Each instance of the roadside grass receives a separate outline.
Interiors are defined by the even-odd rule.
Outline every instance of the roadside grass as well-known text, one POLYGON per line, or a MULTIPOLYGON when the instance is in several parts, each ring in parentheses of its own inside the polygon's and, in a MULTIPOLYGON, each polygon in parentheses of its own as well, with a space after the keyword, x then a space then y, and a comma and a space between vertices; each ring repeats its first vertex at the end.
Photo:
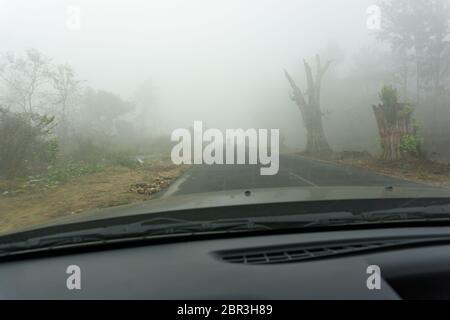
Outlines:
MULTIPOLYGON (((115 166, 136 169, 142 165, 133 157, 133 153, 125 151, 116 151, 101 154, 93 159, 75 159, 69 158, 57 160, 57 164, 48 166, 45 170, 38 170, 33 174, 23 175, 10 180, 2 180, 0 177, 0 195, 23 193, 39 190, 40 191, 50 188, 54 186, 66 183, 74 178, 100 172, 115 166)), ((159 159, 163 159, 163 156, 159 156, 159 159)))
POLYGON ((43 175, 30 176, 12 181, 0 180, 0 232, 8 232, 48 221, 54 218, 67 216, 90 210, 139 202, 151 199, 155 193, 167 187, 180 175, 186 170, 188 166, 178 166, 171 163, 169 159, 159 158, 146 161, 142 164, 136 165, 128 165, 126 161, 121 165, 89 165, 77 163, 69 163, 64 166, 51 168, 43 175))

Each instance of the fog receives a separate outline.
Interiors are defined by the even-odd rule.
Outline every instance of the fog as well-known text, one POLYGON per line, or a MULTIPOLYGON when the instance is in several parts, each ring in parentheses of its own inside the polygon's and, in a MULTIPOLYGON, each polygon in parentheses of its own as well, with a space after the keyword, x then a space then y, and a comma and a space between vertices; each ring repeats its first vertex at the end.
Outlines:
MULTIPOLYGON (((176 128, 192 126, 194 120, 201 120, 209 127, 224 128, 279 128, 285 144, 298 151, 305 147, 307 133, 302 115, 297 106, 290 98, 292 90, 283 73, 283 69, 287 70, 300 88, 307 95, 303 58, 316 70, 314 56, 318 53, 323 61, 331 60, 331 64, 323 78, 321 88, 321 109, 325 134, 333 150, 364 150, 374 153, 380 152, 377 130, 371 106, 379 102, 379 93, 382 86, 392 84, 399 89, 401 101, 412 102, 418 106, 417 114, 425 127, 423 134, 436 137, 426 147, 433 152, 443 148, 436 147, 437 142, 446 143, 436 132, 445 131, 446 124, 442 120, 448 109, 445 103, 436 102, 437 90, 432 99, 419 101, 420 90, 426 93, 426 76, 418 74, 419 62, 414 67, 414 51, 406 51, 412 57, 402 58, 395 49, 397 43, 386 35, 393 30, 368 30, 368 8, 383 1, 359 0, 336 1, 332 0, 260 0, 256 1, 224 0, 143 0, 113 1, 107 0, 65 1, 49 0, 31 1, 19 0, 15 1, 2 1, 0 13, 1 53, 12 52, 19 57, 32 47, 51 59, 52 63, 69 65, 83 82, 84 87, 113 93, 136 105, 134 113, 123 117, 138 129, 137 121, 146 126, 141 136, 168 134, 176 128), (407 69, 405 81, 401 80, 404 64, 407 69), (79 24, 73 25, 74 16, 79 17, 79 24), (428 106, 430 100, 434 108, 432 115, 428 106), (73 8, 79 11, 79 15, 73 13, 73 8)), ((412 25, 420 25, 422 19, 437 20, 436 10, 428 16, 420 16, 412 25)), ((407 5, 407 0, 393 1, 384 0, 392 4, 407 5)), ((381 18, 390 17, 388 9, 381 13, 381 18)), ((414 34, 420 31, 413 29, 404 31, 414 34)), ((445 101, 445 93, 438 98, 445 101)))
MULTIPOLYGON (((310 59, 317 53, 326 53, 327 49, 336 45, 342 57, 331 68, 336 72, 343 72, 350 67, 347 57, 362 47, 369 45, 375 41, 366 27, 366 9, 372 2, 359 0, 335 1, 264 0, 252 1, 227 0, 101 1, 1 1, 0 26, 3 51, 21 52, 28 48, 35 48, 59 63, 68 63, 90 87, 114 92, 126 99, 132 99, 136 88, 144 81, 150 79, 154 86, 159 130, 168 131, 176 127, 192 125, 193 120, 202 120, 212 127, 268 127, 285 129, 289 141, 301 141, 301 114, 289 98, 289 88, 283 75, 283 67, 290 71, 300 84, 304 82, 303 59, 310 59), (80 30, 66 28, 67 8, 72 5, 80 6, 80 30)), ((322 95, 327 95, 328 88, 325 84, 322 95)), ((324 110, 337 107, 329 105, 323 105, 324 110)), ((333 52, 328 53, 333 60, 333 52)))

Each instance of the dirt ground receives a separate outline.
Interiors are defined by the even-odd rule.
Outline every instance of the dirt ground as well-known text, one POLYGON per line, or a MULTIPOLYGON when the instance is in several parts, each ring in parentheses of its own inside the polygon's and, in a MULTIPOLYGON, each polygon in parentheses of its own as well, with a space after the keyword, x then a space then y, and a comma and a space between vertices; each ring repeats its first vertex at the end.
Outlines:
MULTIPOLYGON (((180 175, 186 170, 187 166, 176 166, 171 163, 159 161, 153 161, 134 169, 123 167, 111 167, 99 172, 75 178, 66 183, 48 188, 37 188, 21 189, 20 194, 13 191, 0 193, 0 232, 7 232, 36 224, 42 223, 50 219, 75 214, 89 210, 121 205, 148 200, 157 192, 167 187, 180 175)), ((0 186, 19 187, 18 185, 7 181, 0 181, 0 186)))

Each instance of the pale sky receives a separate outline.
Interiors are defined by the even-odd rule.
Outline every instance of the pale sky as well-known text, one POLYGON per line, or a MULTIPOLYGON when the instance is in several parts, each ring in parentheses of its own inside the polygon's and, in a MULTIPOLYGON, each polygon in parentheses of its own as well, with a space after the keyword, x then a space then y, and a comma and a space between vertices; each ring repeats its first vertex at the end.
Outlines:
POLYGON ((136 86, 146 78, 151 78, 157 90, 158 104, 165 116, 174 118, 172 125, 191 122, 196 119, 218 126, 232 122, 235 126, 247 124, 249 119, 260 116, 262 120, 271 124, 298 122, 298 112, 288 98, 289 90, 282 71, 286 67, 299 79, 304 77, 302 59, 311 57, 330 43, 337 43, 345 55, 353 53, 373 40, 366 26, 366 8, 375 1, 359 0, 115 0, 62 1, 58 0, 0 0, 0 26, 1 50, 22 53, 25 48, 35 47, 58 63, 66 62, 73 66, 80 77, 93 87, 119 93, 125 98, 130 98, 136 86), (65 25, 67 17, 66 10, 69 5, 79 6, 81 14, 81 30, 69 30, 65 25), (269 111, 270 117, 264 116, 269 111))

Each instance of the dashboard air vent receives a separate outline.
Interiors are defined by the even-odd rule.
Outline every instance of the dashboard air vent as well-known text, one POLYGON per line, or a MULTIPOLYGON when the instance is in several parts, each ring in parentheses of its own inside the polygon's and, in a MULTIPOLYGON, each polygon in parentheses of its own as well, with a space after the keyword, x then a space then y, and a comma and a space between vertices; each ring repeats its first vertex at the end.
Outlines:
POLYGON ((237 263, 253 265, 254 264, 266 264, 277 263, 292 262, 322 258, 371 250, 406 244, 410 241, 395 240, 395 241, 364 242, 358 243, 350 243, 334 245, 329 245, 293 246, 282 248, 278 247, 274 248, 254 249, 250 249, 245 251, 222 252, 220 255, 221 260, 230 263, 237 263))

